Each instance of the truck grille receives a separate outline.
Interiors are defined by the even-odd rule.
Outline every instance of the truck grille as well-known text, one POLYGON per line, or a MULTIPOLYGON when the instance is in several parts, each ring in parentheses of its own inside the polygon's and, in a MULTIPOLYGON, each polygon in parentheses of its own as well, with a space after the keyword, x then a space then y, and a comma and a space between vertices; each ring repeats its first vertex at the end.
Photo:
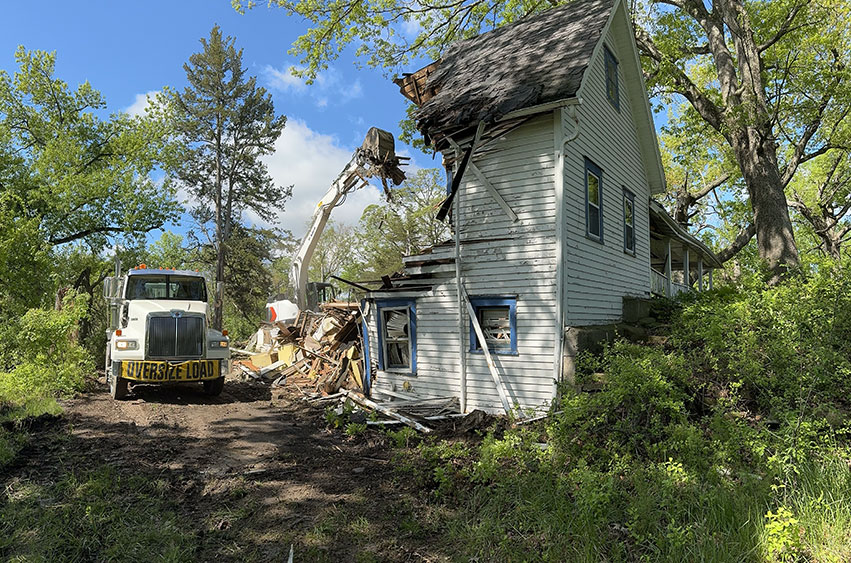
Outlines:
POLYGON ((180 316, 176 317, 170 316, 150 316, 148 320, 148 357, 153 358, 199 358, 203 356, 204 346, 204 318, 199 316, 180 316))

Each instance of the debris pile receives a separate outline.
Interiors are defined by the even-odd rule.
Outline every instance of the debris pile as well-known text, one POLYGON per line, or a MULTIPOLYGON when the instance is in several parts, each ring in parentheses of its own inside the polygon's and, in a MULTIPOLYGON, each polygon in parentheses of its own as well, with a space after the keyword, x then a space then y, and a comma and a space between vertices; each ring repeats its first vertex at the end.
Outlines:
POLYGON ((335 393, 342 389, 364 391, 364 370, 361 335, 361 315, 357 303, 330 302, 320 305, 321 313, 302 311, 291 325, 280 323, 266 323, 252 340, 253 345, 262 351, 251 355, 247 360, 238 360, 234 364, 250 378, 274 378, 273 386, 294 385, 307 397, 321 396, 335 393))

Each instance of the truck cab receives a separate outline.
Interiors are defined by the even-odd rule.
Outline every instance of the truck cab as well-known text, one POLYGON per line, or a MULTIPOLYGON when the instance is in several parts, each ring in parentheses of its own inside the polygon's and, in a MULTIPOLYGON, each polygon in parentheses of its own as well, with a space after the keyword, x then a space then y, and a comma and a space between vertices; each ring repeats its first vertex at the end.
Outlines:
POLYGON ((107 278, 103 292, 110 305, 110 327, 107 331, 106 370, 111 396, 116 399, 125 398, 132 384, 160 384, 180 382, 198 382, 203 384, 205 393, 218 396, 223 388, 225 375, 229 370, 230 348, 226 331, 220 332, 210 327, 210 315, 205 278, 199 273, 186 270, 150 269, 142 265, 128 271, 126 276, 107 278))

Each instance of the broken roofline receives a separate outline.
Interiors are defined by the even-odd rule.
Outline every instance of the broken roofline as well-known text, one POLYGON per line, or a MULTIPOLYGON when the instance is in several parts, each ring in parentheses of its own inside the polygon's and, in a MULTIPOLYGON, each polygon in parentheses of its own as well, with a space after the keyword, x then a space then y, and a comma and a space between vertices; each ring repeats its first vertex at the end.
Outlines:
POLYGON ((419 105, 415 116, 419 130, 429 139, 480 121, 492 123, 516 110, 523 109, 577 96, 586 71, 601 37, 619 0, 574 0, 568 4, 528 16, 470 38, 452 43, 439 60, 396 82, 405 96, 419 105))

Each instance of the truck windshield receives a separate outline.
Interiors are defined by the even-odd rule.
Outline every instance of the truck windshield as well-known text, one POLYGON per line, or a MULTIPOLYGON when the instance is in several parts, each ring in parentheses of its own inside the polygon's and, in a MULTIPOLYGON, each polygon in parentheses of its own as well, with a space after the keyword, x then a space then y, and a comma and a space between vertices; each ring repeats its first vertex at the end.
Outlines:
POLYGON ((129 276, 125 298, 130 300, 139 299, 161 299, 206 301, 206 286, 203 278, 183 276, 157 275, 129 276))

